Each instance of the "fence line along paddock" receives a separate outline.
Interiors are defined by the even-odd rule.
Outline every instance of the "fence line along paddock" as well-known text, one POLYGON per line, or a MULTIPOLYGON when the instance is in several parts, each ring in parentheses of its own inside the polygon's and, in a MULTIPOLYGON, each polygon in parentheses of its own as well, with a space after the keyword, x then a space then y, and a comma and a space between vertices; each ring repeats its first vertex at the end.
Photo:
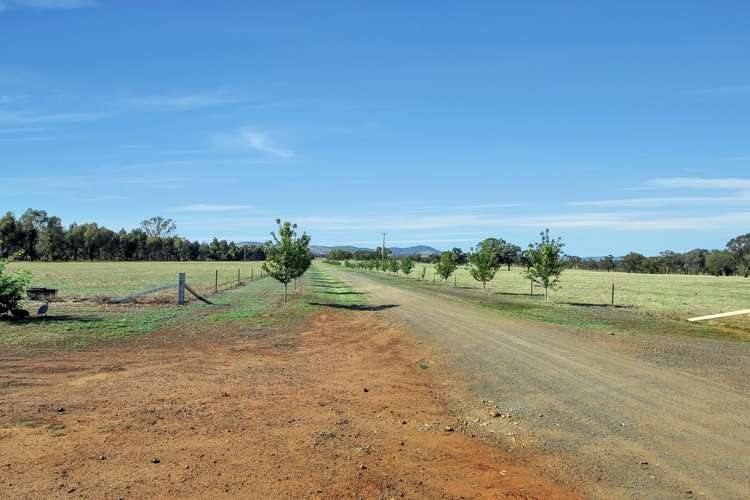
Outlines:
MULTIPOLYGON (((214 304, 207 299, 195 288, 186 282, 186 273, 180 272, 178 275, 178 282, 175 284, 169 284, 110 299, 109 303, 117 304, 131 301, 141 297, 153 294, 170 289, 177 288, 177 302, 180 306, 186 304, 185 293, 186 291, 202 302, 209 304, 214 304)), ((236 279, 222 283, 218 282, 219 271, 215 270, 215 278, 213 290, 214 294, 218 294, 220 290, 222 291, 238 287, 243 285, 241 269, 236 269, 236 279)), ((256 280, 254 271, 251 267, 251 272, 249 278, 250 282, 256 280)), ((264 277, 261 269, 257 279, 261 279, 264 277)))
MULTIPOLYGON (((186 272, 191 286, 206 297, 214 292, 216 273, 218 269, 220 289, 236 285, 237 268, 241 268, 241 281, 257 280, 263 261, 181 261, 141 262, 122 261, 66 262, 23 261, 12 263, 8 269, 30 269, 33 277, 30 287, 58 289, 54 302, 84 302, 105 303, 116 297, 126 296, 136 292, 148 290, 161 285, 176 283, 176 277, 179 272, 186 272)), ((141 301, 165 300, 173 303, 176 298, 169 289, 137 300, 141 301)))

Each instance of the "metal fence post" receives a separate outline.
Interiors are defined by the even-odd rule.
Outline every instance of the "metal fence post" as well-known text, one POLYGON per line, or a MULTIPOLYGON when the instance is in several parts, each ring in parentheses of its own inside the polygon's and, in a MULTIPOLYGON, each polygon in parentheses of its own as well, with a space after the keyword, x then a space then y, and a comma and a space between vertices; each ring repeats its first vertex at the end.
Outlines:
POLYGON ((185 305, 185 278, 186 274, 184 273, 179 273, 178 278, 178 305, 185 305))

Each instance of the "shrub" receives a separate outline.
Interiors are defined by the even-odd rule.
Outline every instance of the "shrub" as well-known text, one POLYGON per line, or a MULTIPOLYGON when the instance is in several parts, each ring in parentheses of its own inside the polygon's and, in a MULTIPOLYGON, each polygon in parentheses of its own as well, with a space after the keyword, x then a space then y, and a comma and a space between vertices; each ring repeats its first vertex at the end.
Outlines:
POLYGON ((11 312, 19 308, 19 304, 23 298, 24 291, 31 281, 32 276, 30 271, 25 269, 21 269, 6 273, 5 270, 7 264, 21 257, 22 252, 18 252, 6 258, 0 258, 0 316, 11 312))

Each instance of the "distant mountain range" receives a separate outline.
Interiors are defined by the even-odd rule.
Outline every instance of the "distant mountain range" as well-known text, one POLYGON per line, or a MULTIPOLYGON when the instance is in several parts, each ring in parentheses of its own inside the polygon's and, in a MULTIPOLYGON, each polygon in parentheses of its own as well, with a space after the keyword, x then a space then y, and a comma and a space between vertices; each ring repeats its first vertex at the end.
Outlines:
MULTIPOLYGON (((419 245, 408 247, 387 247, 391 254, 398 257, 409 255, 429 256, 442 253, 441 251, 432 247, 424 245, 419 245)), ((325 257, 333 250, 340 250, 349 252, 364 251, 372 251, 373 249, 361 247, 343 245, 337 246, 333 246, 311 245, 310 248, 313 254, 317 257, 325 257)), ((237 246, 244 246, 263 245, 263 243, 257 242, 238 242, 237 246)))

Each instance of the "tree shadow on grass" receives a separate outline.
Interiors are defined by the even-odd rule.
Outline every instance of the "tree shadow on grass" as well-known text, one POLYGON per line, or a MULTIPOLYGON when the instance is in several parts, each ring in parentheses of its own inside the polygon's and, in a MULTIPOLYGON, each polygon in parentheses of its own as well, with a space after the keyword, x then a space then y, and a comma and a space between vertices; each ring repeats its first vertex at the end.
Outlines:
POLYGON ((342 288, 346 286, 344 283, 340 283, 339 285, 327 283, 317 283, 313 282, 312 285, 316 287, 325 288, 342 288))
POLYGON ((399 307, 399 305, 395 304, 369 305, 358 305, 350 304, 332 303, 310 302, 309 305, 328 307, 334 308, 351 310, 358 311, 381 311, 392 308, 399 307))
MULTIPOLYGON (((600 303, 594 303, 572 302, 557 302, 558 304, 562 304, 575 306, 586 307, 611 308, 613 307, 610 304, 600 303)), ((614 307, 616 309, 630 309, 633 307, 629 305, 622 305, 616 304, 614 307)))
POLYGON ((364 295, 368 293, 368 292, 345 291, 337 292, 339 291, 337 291, 322 291, 321 294, 340 295, 364 295))
POLYGON ((0 324, 13 324, 17 325, 36 324, 48 322, 52 323, 63 322, 71 322, 86 323, 98 321, 102 318, 72 316, 68 315, 52 315, 50 316, 34 316, 27 318, 19 319, 8 317, 0 318, 0 324))
MULTIPOLYGON (((492 292, 493 294, 498 295, 520 296, 525 296, 529 297, 532 296, 530 293, 526 292, 520 293, 522 292, 492 292)), ((535 293, 536 294, 533 294, 534 297, 543 297, 543 294, 539 294, 535 293)))

